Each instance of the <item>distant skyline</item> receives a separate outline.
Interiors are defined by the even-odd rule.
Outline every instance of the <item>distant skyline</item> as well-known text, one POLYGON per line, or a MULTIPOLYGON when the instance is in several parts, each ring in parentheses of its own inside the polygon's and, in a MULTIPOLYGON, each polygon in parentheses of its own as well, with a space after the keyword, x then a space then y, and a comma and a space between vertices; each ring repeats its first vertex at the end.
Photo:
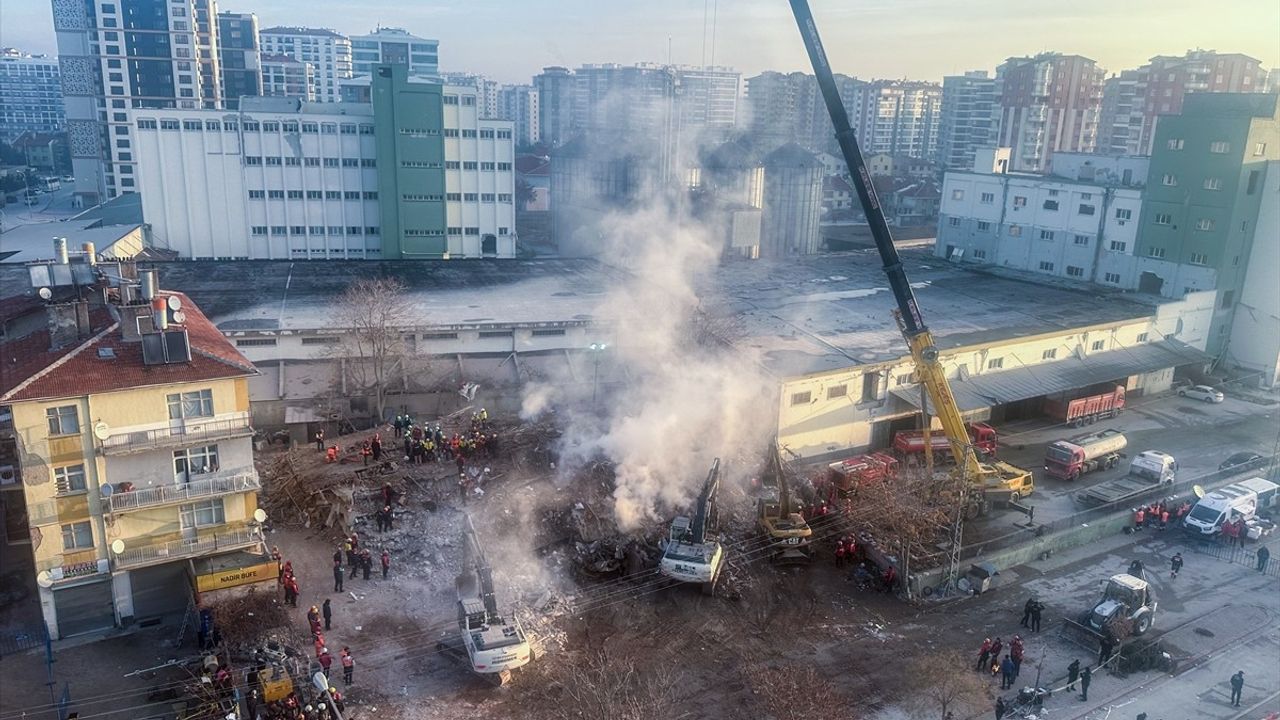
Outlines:
MULTIPOLYGON (((810 71, 809 64, 785 0, 651 0, 647 3, 612 3, 607 0, 557 0, 553 3, 522 0, 476 0, 472 2, 405 4, 401 7, 347 0, 240 0, 218 3, 219 11, 256 12, 261 26, 296 25, 331 28, 348 35, 368 33, 376 25, 403 27, 413 34, 440 40, 441 71, 481 73, 503 83, 526 83, 545 66, 611 62, 664 62, 729 65, 748 77, 765 70, 810 71), (713 45, 708 27, 713 14, 716 19, 713 45)), ((1006 58, 1049 50, 1091 57, 1110 74, 1139 66, 1155 55, 1180 55, 1193 48, 1242 53, 1259 59, 1266 69, 1280 67, 1280 4, 1272 0, 1243 0, 1215 7, 1198 0, 1078 0, 1072 3, 977 0, 962 4, 949 0, 813 0, 812 4, 834 69, 863 78, 902 78, 934 81, 968 70, 992 70, 1006 58)), ((0 0, 0 44, 35 53, 56 54, 50 0, 0 0)))

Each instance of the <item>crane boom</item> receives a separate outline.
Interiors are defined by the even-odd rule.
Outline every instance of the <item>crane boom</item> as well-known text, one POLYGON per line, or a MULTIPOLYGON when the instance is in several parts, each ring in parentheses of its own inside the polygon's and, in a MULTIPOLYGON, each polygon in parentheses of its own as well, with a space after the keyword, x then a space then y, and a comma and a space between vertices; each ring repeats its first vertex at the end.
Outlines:
POLYGON ((498 611, 492 576, 492 571, 480 545, 470 514, 466 514, 464 532, 464 555, 463 572, 474 571, 477 580, 482 602, 487 613, 491 617, 498 617, 498 611))
POLYGON ((713 510, 713 505, 719 482, 720 459, 716 458, 712 465, 698 500, 697 509, 690 528, 693 543, 700 544, 705 542, 708 519, 713 510))
POLYGON ((972 448, 964 421, 950 388, 931 333, 925 324, 909 281, 893 242, 884 212, 873 186, 856 138, 843 105, 812 14, 806 0, 789 0, 835 130, 835 135, 850 173, 897 305, 898 322, 909 347, 919 379, 927 391, 957 462, 968 478, 980 478, 983 472, 976 454, 972 448))

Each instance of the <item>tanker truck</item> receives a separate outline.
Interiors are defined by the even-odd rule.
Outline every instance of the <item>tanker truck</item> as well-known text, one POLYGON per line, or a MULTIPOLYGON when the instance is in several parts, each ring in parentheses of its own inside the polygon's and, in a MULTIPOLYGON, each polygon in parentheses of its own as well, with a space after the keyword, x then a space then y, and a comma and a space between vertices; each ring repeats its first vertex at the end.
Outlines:
POLYGON ((1111 468, 1119 463, 1121 454, 1127 445, 1127 439, 1119 430, 1105 430, 1100 432, 1075 437, 1068 440, 1052 442, 1047 448, 1044 466, 1047 476, 1074 481, 1081 475, 1098 469, 1111 468))

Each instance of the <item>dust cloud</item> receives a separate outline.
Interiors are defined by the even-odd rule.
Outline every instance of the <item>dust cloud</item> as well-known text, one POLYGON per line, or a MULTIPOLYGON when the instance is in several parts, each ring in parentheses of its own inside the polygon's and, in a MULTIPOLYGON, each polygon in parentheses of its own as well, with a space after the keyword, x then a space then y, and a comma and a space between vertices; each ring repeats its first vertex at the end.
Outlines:
POLYGON ((627 532, 687 509, 697 495, 713 458, 723 457, 725 481, 756 470, 743 464, 735 468, 728 460, 736 456, 755 457, 774 425, 772 388, 751 351, 728 346, 717 331, 715 275, 723 244, 714 230, 686 216, 672 203, 660 201, 645 207, 611 212, 600 224, 604 257, 628 270, 627 278, 608 291, 593 313, 598 328, 608 328, 607 347, 598 359, 586 354, 579 373, 587 382, 551 382, 528 385, 523 396, 523 414, 530 418, 553 408, 565 426, 560 449, 562 473, 604 456, 615 463, 614 516, 619 529, 627 532), (593 362, 598 360, 609 380, 593 403, 593 362))

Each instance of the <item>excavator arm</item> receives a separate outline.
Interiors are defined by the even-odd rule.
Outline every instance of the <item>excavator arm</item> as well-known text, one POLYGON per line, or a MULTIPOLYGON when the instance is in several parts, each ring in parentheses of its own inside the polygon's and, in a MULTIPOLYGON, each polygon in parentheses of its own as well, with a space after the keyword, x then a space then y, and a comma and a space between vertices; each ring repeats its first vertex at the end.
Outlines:
POLYGON ((841 99, 812 14, 806 0, 789 0, 807 50, 843 156, 847 165, 897 305, 898 322, 909 347, 919 380, 925 387, 957 462, 970 479, 982 476, 982 469, 971 444, 967 429, 940 362, 932 335, 925 324, 912 289, 893 242, 884 212, 876 193, 841 99))
POLYGON ((718 489, 720 468, 720 459, 716 458, 712 465, 699 497, 695 515, 691 525, 692 543, 701 544, 705 542, 707 526, 714 511, 715 496, 718 489))

